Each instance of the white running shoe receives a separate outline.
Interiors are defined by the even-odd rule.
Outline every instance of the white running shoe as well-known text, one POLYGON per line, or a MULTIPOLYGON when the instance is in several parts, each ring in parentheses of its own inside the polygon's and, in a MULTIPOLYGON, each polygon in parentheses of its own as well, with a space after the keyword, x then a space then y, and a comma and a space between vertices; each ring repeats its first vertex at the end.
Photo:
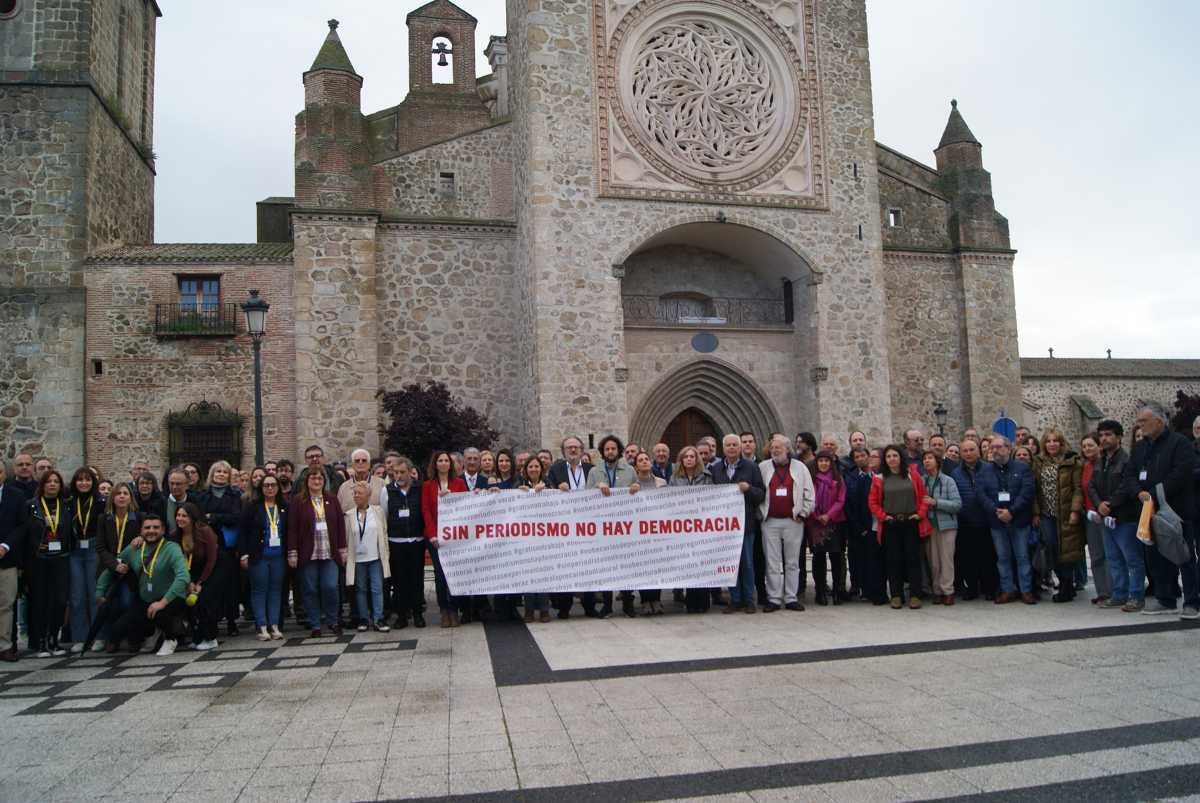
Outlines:
POLYGON ((271 626, 270 631, 270 635, 272 639, 278 640, 284 637, 282 632, 278 626, 271 626))
POLYGON ((83 642, 75 642, 70 648, 70 654, 77 654, 82 653, 83 649, 83 642))
POLYGON ((164 639, 162 645, 155 655, 162 657, 173 655, 175 653, 177 646, 177 640, 173 639, 164 639))
POLYGON ((257 629, 256 637, 259 641, 263 641, 263 642, 271 640, 272 637, 266 627, 262 627, 257 629))
POLYGON ((218 647, 218 642, 214 639, 210 639, 195 644, 194 649, 198 651, 207 651, 215 649, 218 647))

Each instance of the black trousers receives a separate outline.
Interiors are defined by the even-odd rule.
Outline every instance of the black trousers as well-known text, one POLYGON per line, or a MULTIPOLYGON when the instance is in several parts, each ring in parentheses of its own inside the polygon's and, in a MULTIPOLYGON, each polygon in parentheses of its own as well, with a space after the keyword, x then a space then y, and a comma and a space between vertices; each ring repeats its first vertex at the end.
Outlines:
POLYGON ((553 607, 560 613, 569 612, 574 603, 575 592, 564 592, 562 593, 556 593, 551 595, 553 607))
POLYGON ((585 611, 595 609, 597 597, 601 598, 604 611, 611 612, 613 603, 613 591, 605 591, 603 592, 584 592, 581 596, 581 601, 585 611))
POLYGON ((864 595, 874 603, 883 603, 887 598, 885 583, 886 573, 885 568, 886 562, 883 548, 879 543, 874 530, 868 530, 862 534, 851 536, 851 544, 858 543, 858 553, 860 557, 860 589, 864 595))
POLYGON ((389 564, 391 579, 390 609, 400 617, 407 617, 415 613, 422 613, 425 609, 424 586, 424 562, 426 543, 424 539, 418 541, 398 543, 389 543, 389 564))
MULTIPOLYGON (((238 549, 226 549, 221 547, 218 558, 218 568, 224 560, 225 564, 220 590, 218 612, 223 613, 228 626, 236 626, 238 621, 241 592, 241 570, 238 549)), ((214 574, 220 569, 214 569, 214 574)))
POLYGON ((188 633, 187 608, 182 598, 173 600, 152 619, 148 615, 148 604, 139 595, 135 595, 133 602, 114 622, 111 629, 111 639, 113 643, 125 640, 134 643, 141 643, 157 629, 165 639, 178 639, 188 633))
POLYGON ((917 521, 888 521, 884 526, 884 545, 890 596, 903 598, 905 581, 909 582, 910 594, 915 597, 923 596, 923 574, 921 541, 917 521))
POLYGON ((828 590, 827 569, 827 564, 831 565, 833 573, 833 586, 835 593, 845 592, 845 555, 843 547, 843 539, 839 536, 830 537, 820 546, 814 546, 812 552, 812 572, 817 592, 824 592, 828 590))
POLYGON ((756 599, 763 601, 767 599, 765 581, 767 573, 761 523, 756 529, 753 547, 753 560, 756 594, 756 599))
MULTIPOLYGON (((237 568, 239 564, 232 552, 222 550, 218 555, 214 568, 207 581, 203 584, 196 605, 190 609, 192 626, 193 641, 216 640, 218 633, 218 622, 223 612, 228 616, 228 591, 231 584, 231 568, 237 568)), ((236 625, 236 619, 232 620, 227 619, 227 623, 236 625)))
POLYGON ((59 634, 62 629, 68 601, 70 578, 68 556, 50 558, 35 557, 27 564, 29 609, 27 616, 28 643, 31 650, 59 643, 59 634))
POLYGON ((955 546, 955 569, 958 588, 966 595, 995 595, 999 586, 999 578, 997 566, 997 557, 989 528, 963 524, 960 520, 955 546))

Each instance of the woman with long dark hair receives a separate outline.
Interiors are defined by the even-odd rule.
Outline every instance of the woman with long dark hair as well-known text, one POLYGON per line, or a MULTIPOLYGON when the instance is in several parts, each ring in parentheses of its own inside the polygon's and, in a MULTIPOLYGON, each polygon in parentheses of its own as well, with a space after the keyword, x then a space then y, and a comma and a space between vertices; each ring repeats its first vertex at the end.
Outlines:
MULTIPOLYGON (((845 541, 841 526, 846 520, 845 512, 846 486, 839 469, 836 455, 827 451, 819 451, 814 459, 815 470, 812 474, 815 502, 813 511, 806 520, 805 534, 812 553, 812 570, 815 586, 815 602, 822 607, 830 602, 827 564, 831 564, 833 575, 832 603, 839 606, 845 599, 845 541)), ((805 571, 801 565, 801 575, 805 571)))
POLYGON ((904 586, 907 579, 910 594, 909 608, 921 608, 923 593, 923 576, 921 539, 928 534, 930 525, 927 520, 926 490, 918 471, 910 470, 901 447, 893 444, 883 448, 881 474, 873 478, 868 504, 878 526, 878 538, 884 549, 891 607, 898 610, 904 603, 904 586))
POLYGON ((189 502, 178 508, 170 539, 181 546, 189 573, 188 595, 196 595, 197 599, 194 606, 193 629, 195 650, 209 650, 217 648, 217 624, 223 605, 224 586, 227 579, 226 567, 220 557, 217 535, 205 521, 204 515, 195 503, 189 502))
POLYGON ((460 622, 456 601, 450 594, 441 565, 438 553, 439 544, 437 522, 438 501, 450 493, 467 492, 467 485, 457 474, 450 451, 440 450, 432 454, 427 470, 427 479, 421 484, 422 510, 425 527, 425 536, 428 541, 435 571, 435 583, 441 618, 441 628, 458 627, 460 622))
POLYGON ((59 634, 63 625, 70 580, 69 557, 76 543, 72 524, 70 500, 65 498, 65 485, 62 475, 55 469, 48 469, 40 478, 35 496, 30 505, 28 539, 31 556, 27 562, 29 611, 27 619, 29 647, 41 658, 66 655, 66 650, 59 646, 59 634))
POLYGON ((69 513, 74 543, 69 559, 69 634, 73 644, 71 652, 80 652, 96 614, 96 585, 99 568, 97 544, 104 504, 99 495, 97 474, 90 467, 80 467, 73 475, 67 491, 70 501, 69 513))
POLYGON ((239 529, 239 548, 241 569, 249 576, 251 606, 255 620, 258 640, 282 639, 282 593, 286 569, 284 542, 286 535, 287 512, 279 496, 280 488, 277 476, 267 473, 254 491, 243 511, 239 529))
POLYGON ((338 608, 338 567, 346 565, 347 543, 342 511, 335 496, 327 491, 325 471, 308 471, 303 485, 294 495, 287 514, 287 563, 300 574, 304 591, 304 607, 312 627, 311 637, 320 637, 323 626, 328 627, 336 637, 342 634, 338 608))

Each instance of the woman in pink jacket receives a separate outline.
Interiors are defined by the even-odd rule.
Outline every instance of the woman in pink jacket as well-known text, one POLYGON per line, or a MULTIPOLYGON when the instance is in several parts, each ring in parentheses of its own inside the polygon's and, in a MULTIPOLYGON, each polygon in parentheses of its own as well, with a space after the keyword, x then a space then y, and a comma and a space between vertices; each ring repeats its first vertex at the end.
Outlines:
POLYGON ((841 526, 846 520, 844 509, 846 488, 838 467, 836 456, 827 451, 821 451, 816 456, 813 477, 815 500, 813 512, 806 520, 805 530, 809 547, 813 550, 812 569, 816 591, 815 603, 824 606, 829 604, 828 584, 826 571, 828 554, 832 562, 834 591, 832 599, 834 605, 840 605, 846 598, 845 585, 845 542, 841 526))

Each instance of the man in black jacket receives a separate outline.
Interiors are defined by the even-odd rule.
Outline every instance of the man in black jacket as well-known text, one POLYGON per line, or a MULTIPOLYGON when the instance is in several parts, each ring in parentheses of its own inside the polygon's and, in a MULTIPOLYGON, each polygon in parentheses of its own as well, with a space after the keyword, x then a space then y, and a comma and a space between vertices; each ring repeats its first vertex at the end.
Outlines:
POLYGON ((722 439, 723 458, 712 465, 711 472, 714 484, 737 484, 744 497, 744 522, 743 544, 736 585, 730 588, 730 601, 726 612, 744 610, 749 613, 755 612, 754 601, 755 588, 753 546, 758 526, 757 509, 765 497, 766 493, 761 474, 757 465, 741 456, 741 440, 737 434, 728 434, 722 439))
POLYGON ((1145 551, 1136 534, 1140 506, 1134 498, 1116 499, 1129 461, 1129 456, 1121 446, 1123 427, 1116 420, 1104 420, 1097 426, 1097 438, 1102 452, 1097 459, 1086 491, 1094 509, 1089 515, 1099 518, 1103 526, 1105 558, 1111 580, 1111 595, 1099 605, 1104 608, 1120 608, 1126 612, 1140 612, 1144 607, 1145 579, 1145 551))
POLYGON ((18 572, 22 567, 25 548, 27 502, 19 487, 5 483, 8 475, 7 461, 0 461, 0 660, 13 663, 17 660, 16 637, 13 618, 18 586, 18 572))
POLYGON ((1168 415, 1161 405, 1152 402, 1144 405, 1135 418, 1144 436, 1133 450, 1120 487, 1110 503, 1117 509, 1135 499, 1142 503, 1152 500, 1157 504, 1156 486, 1162 483, 1167 503, 1183 521, 1183 533, 1190 550, 1190 560, 1181 566, 1176 566, 1153 549, 1149 550, 1149 569, 1152 573, 1156 598, 1146 602, 1143 614, 1175 613, 1177 603, 1174 593, 1176 573, 1181 576, 1184 600, 1180 618, 1193 619, 1200 618, 1200 577, 1198 573, 1196 555, 1197 527, 1193 470, 1196 458, 1191 443, 1183 435, 1168 431, 1168 415))
POLYGON ((423 614, 425 608, 424 587, 424 560, 426 545, 422 512, 420 483, 414 482, 415 474, 411 460, 403 456, 395 458, 393 480, 381 490, 379 503, 386 516, 391 580, 391 596, 392 626, 400 630, 407 626, 410 614, 415 627, 423 629, 426 625, 423 614))
POLYGON ((14 471, 9 477, 7 484, 20 490, 27 500, 32 500, 36 493, 38 483, 34 475, 34 461, 32 456, 26 452, 17 455, 14 461, 14 471))
MULTIPOLYGON (((579 491, 587 489, 587 477, 594 467, 589 463, 583 461, 583 442, 579 437, 569 436, 561 441, 560 447, 563 458, 553 463, 549 470, 546 483, 548 487, 557 488, 561 491, 579 491)), ((552 594, 552 600, 559 619, 568 619, 574 602, 575 593, 570 592, 552 594)))

